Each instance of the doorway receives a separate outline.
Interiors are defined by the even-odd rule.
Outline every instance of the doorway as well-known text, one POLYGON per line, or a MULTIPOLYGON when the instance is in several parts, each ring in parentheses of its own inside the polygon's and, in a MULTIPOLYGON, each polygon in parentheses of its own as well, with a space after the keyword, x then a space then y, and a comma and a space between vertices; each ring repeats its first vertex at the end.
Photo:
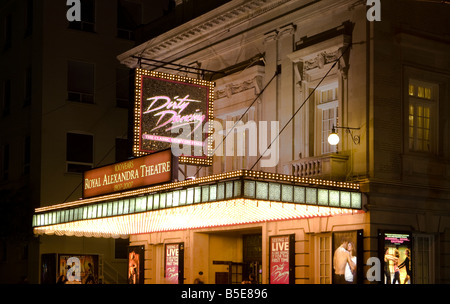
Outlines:
POLYGON ((255 283, 260 284, 262 283, 262 234, 252 234, 250 235, 243 235, 243 261, 242 272, 243 280, 249 280, 250 274, 254 279, 255 283))

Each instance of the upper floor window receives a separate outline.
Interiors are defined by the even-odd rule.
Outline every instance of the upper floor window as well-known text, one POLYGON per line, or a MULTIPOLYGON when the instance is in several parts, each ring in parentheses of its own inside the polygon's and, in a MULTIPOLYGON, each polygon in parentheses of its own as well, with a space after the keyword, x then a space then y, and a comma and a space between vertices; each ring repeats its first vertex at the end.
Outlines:
POLYGON ((94 32, 95 30, 95 0, 80 0, 81 6, 81 21, 75 21, 69 22, 69 28, 79 30, 90 32, 94 32))
POLYGON ((254 134, 251 129, 254 122, 255 110, 252 108, 243 116, 244 110, 239 111, 220 118, 215 119, 222 124, 222 130, 218 133, 224 136, 216 144, 222 146, 218 146, 218 151, 224 151, 214 154, 219 156, 224 155, 221 158, 221 168, 222 172, 245 169, 252 163, 248 163, 253 159, 249 156, 255 156, 254 145, 254 134))
POLYGON ((409 110, 408 115, 409 126, 408 124, 409 135, 408 142, 410 151, 427 152, 436 152, 437 116, 437 107, 438 85, 416 80, 410 79, 408 87, 409 110))
POLYGON ((328 137, 332 130, 333 126, 337 126, 338 122, 339 114, 338 107, 339 109, 338 94, 338 84, 337 82, 322 87, 317 89, 315 98, 318 111, 318 121, 320 121, 320 126, 318 126, 320 129, 320 144, 322 154, 336 152, 336 146, 333 146, 328 143, 328 137))
POLYGON ((135 39, 134 31, 137 26, 141 24, 142 18, 142 13, 141 4, 130 1, 122 0, 118 0, 117 17, 117 36, 124 39, 133 40, 135 39))
POLYGON ((94 64, 81 62, 69 61, 68 64, 68 100, 71 101, 87 103, 94 103, 94 64))
POLYGON ((71 133, 67 133, 66 144, 66 154, 67 172, 81 173, 92 168, 93 166, 93 136, 88 134, 71 133))

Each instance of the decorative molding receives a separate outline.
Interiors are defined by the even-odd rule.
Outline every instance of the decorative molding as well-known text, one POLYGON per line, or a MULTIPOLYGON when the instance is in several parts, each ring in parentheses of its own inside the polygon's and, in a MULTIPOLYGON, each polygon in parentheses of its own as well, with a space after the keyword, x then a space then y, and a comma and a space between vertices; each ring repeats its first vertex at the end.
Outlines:
POLYGON ((276 41, 278 38, 279 32, 276 30, 274 30, 269 32, 264 35, 264 43, 266 43, 272 41, 276 41))
POLYGON ((230 98, 234 95, 251 89, 255 89, 255 95, 259 94, 261 90, 263 76, 256 76, 251 79, 246 80, 239 82, 230 83, 225 85, 225 87, 221 89, 217 88, 215 94, 215 100, 226 98, 230 98))
POLYGON ((302 88, 302 84, 307 81, 308 73, 313 71, 316 69, 322 69, 325 65, 334 63, 338 59, 340 58, 338 65, 338 69, 344 79, 346 79, 348 71, 349 51, 341 57, 342 54, 346 49, 350 43, 352 37, 345 35, 340 35, 338 36, 310 46, 303 48, 288 55, 288 57, 294 62, 294 69, 298 80, 297 85, 298 87, 302 88))
POLYGON ((279 27, 278 39, 282 38, 284 36, 291 36, 295 34, 296 29, 295 25, 291 24, 284 26, 280 28, 279 27))
POLYGON ((118 57, 121 62, 131 68, 136 67, 137 63, 137 59, 131 57, 134 56, 139 56, 155 58, 183 46, 195 40, 197 45, 200 40, 205 40, 221 31, 227 31, 232 27, 244 22, 246 22, 284 4, 294 0, 251 0, 249 1, 240 1, 237 6, 234 1, 193 20, 134 48, 118 57))

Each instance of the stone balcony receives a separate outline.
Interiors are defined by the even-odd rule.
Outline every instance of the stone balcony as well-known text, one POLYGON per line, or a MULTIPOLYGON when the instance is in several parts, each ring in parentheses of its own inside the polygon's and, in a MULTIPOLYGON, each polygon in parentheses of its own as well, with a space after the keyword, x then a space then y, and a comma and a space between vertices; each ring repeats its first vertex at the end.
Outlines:
POLYGON ((346 180, 348 157, 349 156, 337 154, 329 154, 320 156, 304 158, 286 163, 284 166, 284 174, 293 175, 299 177, 305 177, 341 181, 346 180))

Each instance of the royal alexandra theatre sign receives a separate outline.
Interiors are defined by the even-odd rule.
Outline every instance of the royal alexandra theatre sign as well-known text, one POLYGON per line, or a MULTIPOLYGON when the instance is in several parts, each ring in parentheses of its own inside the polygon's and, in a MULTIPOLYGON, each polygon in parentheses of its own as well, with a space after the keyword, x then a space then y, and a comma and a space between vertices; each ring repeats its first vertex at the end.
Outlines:
POLYGON ((150 185, 170 182, 176 178, 177 166, 177 162, 169 149, 145 156, 114 164, 98 168, 84 172, 83 181, 83 197, 86 198, 138 188, 150 185))

